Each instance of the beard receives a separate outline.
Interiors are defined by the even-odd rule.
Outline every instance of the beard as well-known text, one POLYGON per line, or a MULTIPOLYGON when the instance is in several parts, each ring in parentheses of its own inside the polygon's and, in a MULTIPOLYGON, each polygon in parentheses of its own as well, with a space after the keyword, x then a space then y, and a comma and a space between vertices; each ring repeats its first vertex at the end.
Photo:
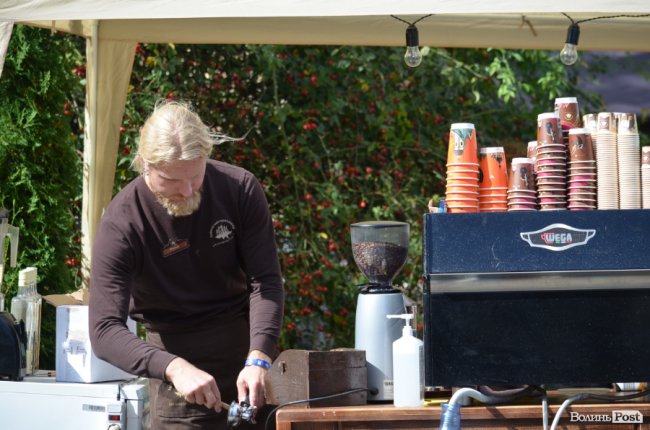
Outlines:
POLYGON ((195 191, 192 196, 184 199, 173 200, 163 196, 159 193, 155 193, 157 200, 167 211, 170 216, 177 217, 189 216, 195 212, 200 206, 202 196, 201 191, 195 191))

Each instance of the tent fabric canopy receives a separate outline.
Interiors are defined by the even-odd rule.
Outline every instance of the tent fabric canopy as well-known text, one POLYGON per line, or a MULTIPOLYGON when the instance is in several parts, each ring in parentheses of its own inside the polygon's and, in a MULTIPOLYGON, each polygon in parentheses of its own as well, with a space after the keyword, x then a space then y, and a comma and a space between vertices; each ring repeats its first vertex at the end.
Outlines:
MULTIPOLYGON (((16 0, 0 7, 0 19, 52 28, 90 37, 94 20, 102 21, 100 38, 155 43, 221 43, 399 46, 405 43, 405 23, 390 16, 396 16, 408 22, 413 22, 425 16, 418 24, 421 45, 445 47, 491 47, 529 49, 559 49, 563 43, 570 20, 561 13, 567 14, 576 21, 608 16, 649 14, 650 2, 643 0, 574 0, 570 2, 557 0, 501 0, 495 3, 476 0, 438 0, 434 1, 412 0, 361 0, 357 1, 339 0, 216 0, 208 2, 201 0, 112 0, 39 0, 25 1, 16 0)), ((587 21, 582 28, 581 49, 649 51, 650 17, 619 17, 587 21)))
POLYGON ((137 43, 250 44, 404 46, 407 23, 417 22, 421 46, 472 48, 544 49, 559 50, 563 46, 571 19, 581 26, 580 50, 650 51, 650 15, 650 4, 648 0, 504 0, 493 2, 478 0, 356 0, 110 0, 4 0, 0 6, 0 71, 13 25, 24 24, 77 34, 87 39, 87 73, 82 226, 82 265, 86 286, 95 229, 103 210, 111 198, 119 136, 127 89, 137 43))
MULTIPOLYGON (((338 17, 270 18, 266 21, 259 18, 201 18, 168 20, 162 19, 102 20, 100 38, 115 40, 134 40, 145 43, 260 44, 321 45, 404 46, 406 24, 389 16, 373 17, 338 17)), ((435 15, 419 21, 417 25, 421 46, 471 48, 546 49, 557 50, 562 48, 570 20, 561 14, 525 15, 435 15)), ((592 21, 582 24, 579 48, 583 50, 613 50, 650 51, 650 18, 617 18, 592 21)), ((69 32, 88 37, 91 21, 34 21, 29 24, 69 32)), ((404 21, 414 22, 423 16, 400 16, 404 21)), ((595 15, 576 15, 575 20, 591 18, 595 15)))

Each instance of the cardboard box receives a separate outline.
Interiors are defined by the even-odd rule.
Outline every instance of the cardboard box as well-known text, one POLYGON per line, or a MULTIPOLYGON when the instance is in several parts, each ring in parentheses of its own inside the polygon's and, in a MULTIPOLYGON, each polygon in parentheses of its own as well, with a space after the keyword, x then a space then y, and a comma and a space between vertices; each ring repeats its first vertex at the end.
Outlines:
POLYGON ((299 403, 296 407, 312 407, 365 405, 367 401, 367 371, 365 351, 348 349, 338 349, 329 351, 285 350, 275 360, 265 379, 267 403, 275 405, 285 404, 289 402, 321 397, 352 390, 365 389, 348 395, 316 401, 299 403))
MULTIPOLYGON (((89 337, 88 320, 88 291, 83 289, 71 294, 61 295, 52 295, 44 297, 46 301, 56 307, 56 354, 55 358, 56 374, 56 382, 75 382, 88 383, 132 379, 134 376, 98 358, 92 350, 89 337)), ((131 331, 136 332, 136 323, 129 318, 127 325, 131 331)))

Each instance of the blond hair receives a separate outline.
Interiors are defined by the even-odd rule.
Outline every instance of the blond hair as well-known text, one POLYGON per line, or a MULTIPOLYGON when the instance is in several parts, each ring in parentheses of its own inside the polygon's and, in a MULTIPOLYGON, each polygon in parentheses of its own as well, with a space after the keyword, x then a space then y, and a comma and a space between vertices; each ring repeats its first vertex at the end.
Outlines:
POLYGON ((178 101, 166 101, 157 103, 152 113, 141 128, 137 153, 131 166, 139 173, 143 173, 146 164, 157 165, 179 160, 193 160, 209 157, 213 146, 227 141, 238 140, 224 135, 211 133, 209 128, 192 109, 187 103, 178 101))

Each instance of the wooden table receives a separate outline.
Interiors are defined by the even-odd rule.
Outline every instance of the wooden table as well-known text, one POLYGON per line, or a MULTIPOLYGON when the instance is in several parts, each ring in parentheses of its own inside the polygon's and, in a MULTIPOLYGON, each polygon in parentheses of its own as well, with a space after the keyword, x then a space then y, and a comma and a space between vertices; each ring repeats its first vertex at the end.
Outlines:
MULTIPOLYGON (((413 408, 397 408, 390 405, 365 405, 358 406, 323 407, 311 408, 288 407, 277 410, 276 416, 276 430, 340 430, 395 429, 406 430, 435 429, 439 427, 441 410, 440 406, 413 408)), ((582 404, 574 403, 566 409, 557 428, 564 430, 583 429, 616 430, 645 429, 650 430, 650 403, 582 404), (601 421, 599 422, 571 421, 570 414, 583 420, 589 417, 611 417, 614 410, 626 410, 639 411, 643 416, 643 424, 621 424, 601 421)), ((461 408, 461 429, 543 429, 541 401, 539 405, 469 406, 461 408)), ((549 408, 548 426, 552 423, 560 404, 551 404, 549 408)))

